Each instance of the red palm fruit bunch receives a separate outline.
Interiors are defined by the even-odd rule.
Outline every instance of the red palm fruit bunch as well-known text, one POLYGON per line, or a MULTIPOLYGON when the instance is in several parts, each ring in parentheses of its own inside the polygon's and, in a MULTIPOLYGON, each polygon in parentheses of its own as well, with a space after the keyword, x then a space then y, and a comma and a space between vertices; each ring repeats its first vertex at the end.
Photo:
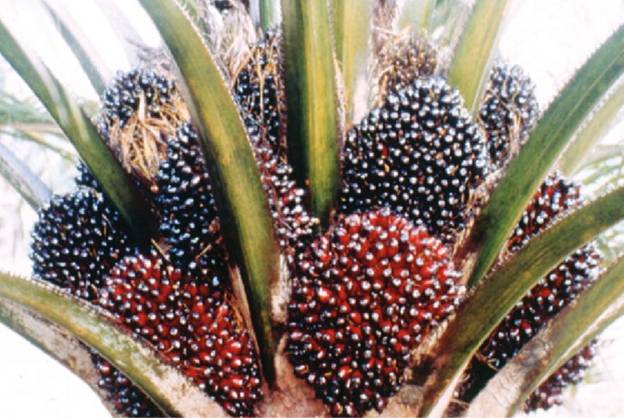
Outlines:
POLYGON ((383 411, 389 397, 396 393, 403 382, 403 372, 409 360, 410 353, 437 324, 453 312, 461 297, 462 287, 456 283, 460 275, 450 259, 448 248, 439 240, 431 236, 424 227, 415 225, 408 220, 385 209, 340 217, 329 232, 320 237, 298 261, 298 268, 293 280, 293 293, 289 307, 287 351, 293 364, 296 375, 307 380, 315 389, 317 394, 336 416, 360 416, 372 408, 383 411))
POLYGON ((235 416, 254 415, 254 404, 262 397, 260 376, 255 349, 248 333, 243 327, 238 313, 228 301, 223 289, 213 287, 210 277, 198 277, 189 275, 174 267, 156 254, 148 256, 129 256, 112 269, 99 302, 106 309, 117 314, 120 322, 133 331, 138 338, 146 340, 187 376, 218 401, 227 412, 235 416))

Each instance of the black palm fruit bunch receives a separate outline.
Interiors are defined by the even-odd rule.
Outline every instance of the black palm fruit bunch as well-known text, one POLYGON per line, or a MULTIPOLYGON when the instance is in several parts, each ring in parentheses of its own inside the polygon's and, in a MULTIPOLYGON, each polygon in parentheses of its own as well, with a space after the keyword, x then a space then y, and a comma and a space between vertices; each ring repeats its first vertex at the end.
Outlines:
MULTIPOLYGON (((597 199, 589 179, 604 171, 601 158, 577 155, 589 147, 587 129, 615 114, 608 89, 624 71, 624 29, 617 30, 580 69, 542 113, 531 80, 520 67, 493 58, 506 1, 477 0, 471 11, 442 2, 371 0, 318 1, 294 0, 208 1, 140 0, 168 47, 157 52, 140 45, 140 66, 119 74, 101 90, 99 112, 90 118, 47 69, 28 56, 0 21, 0 51, 33 89, 80 155, 73 191, 52 195, 23 168, 5 170, 39 214, 29 241, 34 281, 0 273, 0 318, 22 318, 8 322, 91 384, 114 416, 484 416, 550 408, 561 403, 565 388, 581 381, 599 346, 596 334, 616 318, 624 267, 612 246, 595 237, 624 216, 624 190, 616 187, 597 199)), ((80 55, 96 89, 104 79, 82 49, 80 55)), ((0 156, 0 169, 15 160, 0 156)))

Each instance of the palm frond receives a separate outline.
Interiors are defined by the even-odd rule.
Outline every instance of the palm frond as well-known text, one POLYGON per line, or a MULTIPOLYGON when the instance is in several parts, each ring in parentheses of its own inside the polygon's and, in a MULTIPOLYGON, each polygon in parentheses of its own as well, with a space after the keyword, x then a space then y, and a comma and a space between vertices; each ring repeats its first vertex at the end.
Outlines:
POLYGON ((339 130, 337 106, 338 102, 336 86, 334 56, 329 7, 326 1, 288 0, 281 0, 283 25, 285 80, 288 124, 287 128, 289 159, 300 184, 309 185, 312 212, 326 225, 335 201, 340 176, 338 159, 339 147, 338 134, 339 130))

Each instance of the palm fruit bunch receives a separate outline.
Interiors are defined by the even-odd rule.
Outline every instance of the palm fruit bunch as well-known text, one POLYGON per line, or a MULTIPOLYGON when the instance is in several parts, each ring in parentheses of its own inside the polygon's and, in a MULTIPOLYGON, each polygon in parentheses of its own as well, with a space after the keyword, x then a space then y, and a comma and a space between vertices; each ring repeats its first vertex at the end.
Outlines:
MULTIPOLYGON (((523 346, 542 328, 577 297, 580 292, 588 288, 597 278, 600 272, 601 255, 592 243, 575 251, 537 283, 506 317, 480 348, 477 356, 473 359, 464 382, 458 390, 458 399, 468 403, 492 376, 520 351, 523 346)), ((511 253, 517 251, 554 222, 557 217, 582 204, 580 187, 554 171, 543 183, 524 212, 511 238, 507 243, 507 250, 511 253)), ((525 410, 546 409, 561 403, 560 396, 563 388, 581 380, 582 373, 593 357, 594 349, 590 345, 573 357, 540 386, 526 403, 525 410)))
POLYGON ((510 66, 500 62, 495 65, 491 71, 479 113, 479 120, 487 135, 488 150, 493 168, 502 168, 527 140, 530 132, 536 124, 539 113, 539 108, 534 93, 534 85, 519 66, 510 66))
POLYGON ((455 268, 446 246, 428 233, 424 227, 415 225, 407 219, 383 209, 340 217, 329 231, 318 239, 300 260, 293 281, 293 293, 289 307, 288 330, 289 336, 287 349, 296 374, 314 386, 317 394, 336 416, 360 416, 372 408, 382 412, 389 397, 396 393, 403 382, 403 372, 409 360, 410 353, 437 324, 453 312, 461 297, 462 287, 455 284, 461 275, 455 268))
POLYGON ((429 231, 446 243, 453 243, 469 224, 473 214, 471 210, 476 191, 488 173, 488 160, 485 139, 479 127, 471 118, 458 92, 450 87, 441 77, 416 78, 406 87, 389 93, 381 106, 371 111, 361 123, 348 132, 343 151, 343 187, 340 198, 340 211, 344 213, 385 207, 406 217, 416 224, 426 226, 429 231))
POLYGON ((214 288, 210 277, 192 276, 173 266, 156 254, 128 257, 112 269, 99 302, 104 308, 117 314, 121 323, 127 326, 138 337, 146 340, 187 376, 219 402, 224 409, 233 416, 249 416, 254 414, 253 405, 262 397, 260 375, 255 348, 249 334, 241 325, 240 316, 229 302, 228 297, 219 287, 214 288))
MULTIPOLYGON (((304 185, 296 183, 287 156, 285 91, 281 61, 281 34, 272 32, 250 47, 246 56, 224 71, 249 139, 286 269, 286 315, 276 322, 276 334, 282 334, 283 350, 299 383, 308 384, 332 416, 361 416, 374 409, 381 413, 406 381, 414 353, 456 310, 463 300, 465 272, 457 251, 485 201, 492 179, 527 139, 539 113, 531 82, 518 67, 495 65, 477 118, 473 120, 459 93, 442 77, 436 49, 426 38, 387 36, 388 47, 378 54, 372 92, 374 108, 345 133, 340 156, 342 172, 338 204, 323 232, 319 220, 307 212, 308 195, 304 185)), ((35 276, 108 312, 115 322, 151 348, 215 400, 232 416, 258 416, 266 391, 256 347, 232 279, 236 266, 225 245, 216 184, 176 82, 169 75, 141 69, 119 75, 105 95, 98 125, 101 136, 136 183, 160 225, 148 243, 136 241, 86 165, 79 165, 78 190, 66 196, 56 196, 39 214, 31 245, 35 276)), ((479 350, 456 397, 467 402, 493 373, 514 356, 540 329, 597 278, 601 256, 591 244, 570 255, 526 295, 479 350)), ((555 173, 548 177, 527 208, 506 247, 504 256, 518 251, 558 217, 581 203, 579 187, 555 173)), ((100 376, 99 385, 118 414, 125 416, 159 416, 162 412, 130 379, 93 351, 92 362, 100 376)), ((527 410, 553 406, 566 385, 579 381, 594 352, 589 346, 553 374, 527 401, 527 410)))
POLYGON ((107 203, 100 192, 82 186, 73 193, 65 196, 54 196, 47 206, 41 209, 38 215, 39 219, 32 232, 31 255, 35 276, 53 284, 81 298, 91 301, 96 299, 103 284, 103 275, 132 250, 127 230, 116 210, 107 203))

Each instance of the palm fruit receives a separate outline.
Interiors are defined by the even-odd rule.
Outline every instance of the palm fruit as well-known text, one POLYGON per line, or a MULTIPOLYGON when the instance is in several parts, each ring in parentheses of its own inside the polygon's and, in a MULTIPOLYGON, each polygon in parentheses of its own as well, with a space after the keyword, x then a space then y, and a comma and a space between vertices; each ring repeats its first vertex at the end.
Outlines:
POLYGON ((376 54, 373 72, 375 79, 373 83, 373 102, 375 106, 381 105, 389 92, 408 86, 414 79, 434 76, 438 66, 438 52, 435 46, 425 37, 406 32, 386 33, 382 46, 376 54))
POLYGON ((63 196, 54 196, 47 206, 39 211, 38 218, 33 230, 30 256, 33 262, 33 271, 36 278, 49 282, 80 298, 91 301, 97 298, 99 289, 103 284, 103 277, 114 264, 131 251, 127 231, 117 211, 108 204, 100 193, 88 188, 80 188, 73 193, 63 196))
POLYGON ((159 417, 164 416, 163 412, 142 392, 125 376, 111 365, 111 364, 96 353, 92 351, 92 361, 99 375, 99 378, 97 383, 98 387, 106 393, 107 400, 112 403, 114 409, 120 416, 127 417, 159 417))
POLYGON ((256 44, 252 46, 246 60, 241 64, 241 68, 235 75, 232 91, 243 113, 244 118, 253 120, 261 132, 253 137, 256 141, 261 141, 269 146, 272 155, 282 158, 286 152, 285 124, 281 122, 285 118, 284 87, 280 64, 280 35, 270 32, 256 44))
POLYGON ((357 126, 348 132, 342 155, 343 171, 343 186, 340 199, 340 212, 349 214, 357 211, 386 207, 418 224, 424 224, 431 234, 441 238, 445 243, 452 243, 466 227, 472 215, 471 203, 475 191, 488 172, 486 144, 478 126, 472 121, 468 112, 464 107, 460 95, 441 78, 415 79, 409 86, 389 94, 383 105, 375 109, 357 126))
MULTIPOLYGON (((161 161, 165 156, 168 137, 173 135, 180 126, 189 119, 189 114, 174 81, 151 71, 137 69, 126 73, 120 73, 110 87, 104 92, 102 100, 103 105, 98 126, 100 134, 127 171, 132 174, 147 196, 156 191, 155 178, 161 161)), ((80 175, 77 180, 78 184, 93 187, 97 182, 83 165, 79 166, 80 175)))
POLYGON ((530 239, 536 236, 554 222, 557 217, 582 204, 582 200, 579 185, 563 177, 559 172, 555 171, 546 177, 538 190, 534 195, 532 200, 523 213, 510 238, 507 244, 508 251, 514 252, 518 250, 528 243, 530 239))
POLYGON ((298 262, 299 267, 293 278, 293 290, 289 306, 287 352, 297 375, 315 388, 317 395, 329 408, 333 416, 360 416, 370 409, 383 410, 389 397, 398 391, 403 381, 403 373, 411 352, 435 326, 453 312, 462 294, 462 287, 455 284, 461 274, 454 268, 447 248, 438 240, 430 236, 424 227, 419 227, 406 219, 384 210, 340 217, 335 225, 303 254, 298 262))
POLYGON ((590 365, 595 355, 595 347, 596 343, 592 342, 571 358, 536 389, 527 400, 524 407, 525 412, 534 411, 540 409, 547 410, 554 406, 562 404, 562 390, 571 385, 579 383, 584 379, 585 372, 590 365))
POLYGON ((169 140, 166 160, 162 162, 157 178, 159 192, 156 199, 157 205, 162 217, 160 231, 169 247, 168 255, 175 267, 186 268, 195 265, 201 269, 208 268, 214 271, 225 271, 226 258, 220 230, 220 225, 209 174, 199 147, 197 134, 190 124, 185 124, 176 132, 176 137, 169 140))
POLYGON ((503 167, 506 163, 519 149, 526 141, 530 132, 536 124, 539 114, 539 106, 534 93, 534 86, 531 80, 527 77, 519 66, 511 66, 500 63, 493 67, 479 112, 479 122, 486 133, 489 154, 493 165, 497 168, 503 167))
MULTIPOLYGON (((470 401, 493 375, 518 353, 527 342, 565 307, 569 304, 599 276, 601 256, 593 244, 588 244, 575 251, 537 283, 506 317, 480 348, 478 356, 472 360, 465 383, 458 389, 458 397, 464 401, 470 401)), ((533 237, 537 236, 569 209, 579 206, 582 202, 579 186, 565 179, 559 173, 553 172, 543 183, 524 212, 520 221, 507 245, 507 250, 512 253, 519 250, 533 237)), ((539 407, 555 403, 565 384, 575 379, 557 379, 553 377, 550 384, 543 386, 534 394, 535 398, 526 405, 528 409, 531 405, 539 407), (544 398, 545 402, 537 402, 537 398, 544 398), (561 385, 554 384, 556 379, 561 385)), ((580 376, 581 368, 574 369, 581 361, 576 361, 568 364, 552 376, 580 376)), ((583 364, 587 364, 590 359, 589 351, 583 351, 583 364)))
POLYGON ((233 89, 234 96, 240 107, 260 173, 262 182, 272 214, 277 235, 282 251, 291 263, 298 249, 310 244, 319 220, 309 215, 304 206, 305 191, 297 186, 292 173, 292 168, 287 161, 286 135, 285 124, 286 112, 284 98, 284 84, 280 64, 280 36, 275 33, 268 33, 262 40, 252 47, 248 58, 236 76, 233 89))
POLYGON ((228 301, 229 295, 219 288, 215 288, 205 277, 196 277, 173 266, 156 254, 145 256, 127 257, 112 269, 99 302, 104 308, 113 313, 121 324, 127 327, 138 337, 148 342, 172 364, 218 402, 232 416, 254 416, 254 406, 262 397, 260 373, 256 351, 249 333, 243 329, 239 314, 228 301))

